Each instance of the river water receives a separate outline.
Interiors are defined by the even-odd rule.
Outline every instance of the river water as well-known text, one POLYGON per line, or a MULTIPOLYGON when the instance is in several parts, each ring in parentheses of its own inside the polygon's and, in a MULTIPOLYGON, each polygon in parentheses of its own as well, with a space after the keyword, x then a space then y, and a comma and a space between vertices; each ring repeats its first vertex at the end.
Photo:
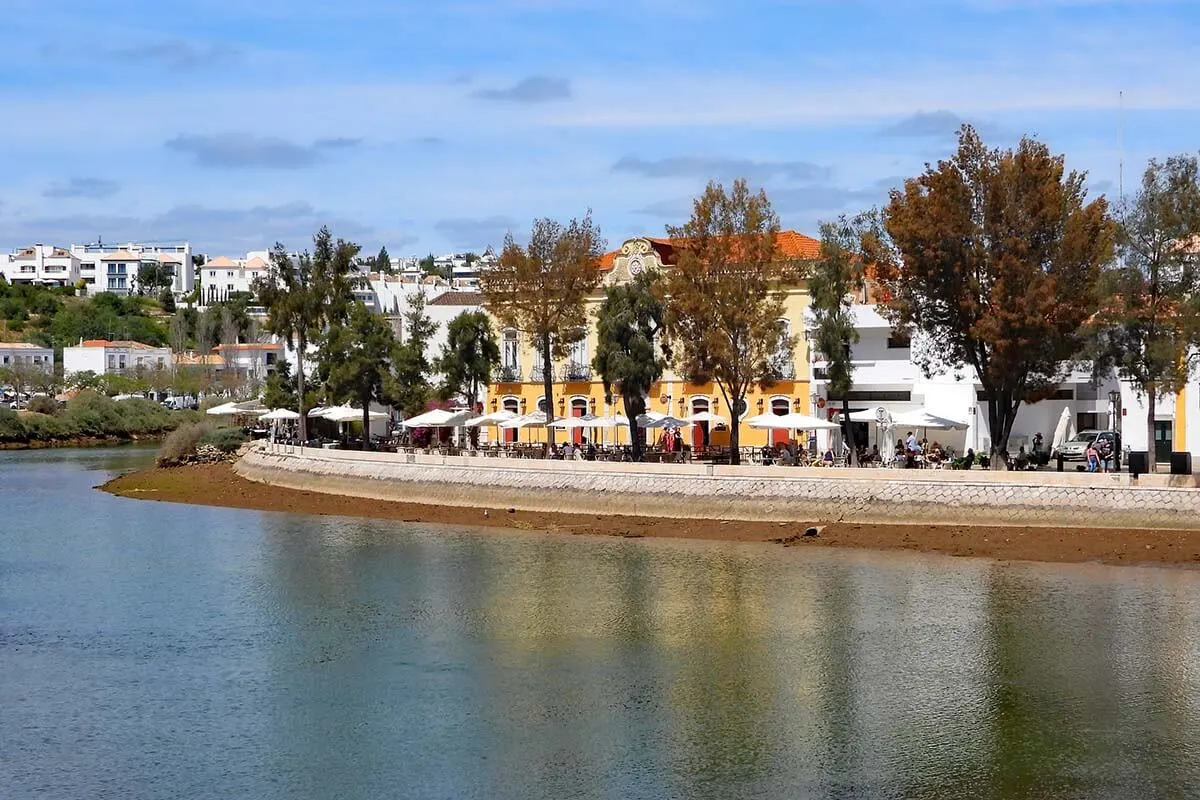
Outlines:
POLYGON ((147 462, 145 450, 0 453, 0 798, 514 798, 1131 798, 1196 796, 1200 787, 1200 574, 1180 570, 1000 564, 985 561, 755 546, 471 531, 376 521, 201 508, 114 498, 92 489, 111 473, 147 462))

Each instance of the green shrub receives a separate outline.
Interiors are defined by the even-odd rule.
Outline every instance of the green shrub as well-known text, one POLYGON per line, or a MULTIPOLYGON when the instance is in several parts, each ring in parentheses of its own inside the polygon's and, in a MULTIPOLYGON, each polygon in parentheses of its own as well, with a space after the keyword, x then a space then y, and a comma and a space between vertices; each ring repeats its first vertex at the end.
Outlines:
POLYGON ((28 433, 22 421, 16 412, 9 408, 0 408, 0 442, 9 443, 22 443, 28 441, 28 433))
POLYGON ((156 458, 156 464, 161 467, 176 466, 195 453, 198 446, 203 438, 212 431, 211 426, 206 423, 185 423, 169 434, 160 448, 156 458))
POLYGON ((71 422, 78 430, 81 435, 100 437, 109 436, 124 436, 127 432, 125 422, 116 402, 105 396, 93 391, 84 391, 69 400, 61 415, 63 419, 71 422))
POLYGON ((26 409, 31 412, 48 415, 55 415, 59 410, 59 404, 51 397, 39 395, 32 398, 27 404, 26 409))
POLYGON ((73 435, 70 428, 57 418, 53 416, 39 413, 26 413, 21 418, 21 422, 24 427, 29 440, 46 441, 69 438, 73 435))
POLYGON ((117 402, 118 409, 125 421, 128 433, 133 434, 145 434, 160 433, 177 427, 178 421, 172 417, 171 412, 160 404, 144 398, 133 398, 117 402))
POLYGON ((200 444, 206 444, 215 446, 224 453, 233 453, 248 439, 241 429, 237 428, 226 427, 216 429, 209 432, 200 440, 200 444))

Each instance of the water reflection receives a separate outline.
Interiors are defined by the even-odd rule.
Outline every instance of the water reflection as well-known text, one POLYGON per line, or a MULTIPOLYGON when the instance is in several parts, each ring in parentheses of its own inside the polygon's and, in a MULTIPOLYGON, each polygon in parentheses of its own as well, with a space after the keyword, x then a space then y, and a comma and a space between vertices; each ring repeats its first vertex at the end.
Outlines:
POLYGON ((94 796, 119 787, 126 796, 381 797, 454 798, 665 797, 1181 797, 1200 782, 1197 575, 1181 571, 992 564, 984 561, 437 529, 397 523, 194 508, 120 500, 88 491, 103 454, 78 458, 0 458, 0 487, 37 484, 33 494, 5 492, 11 526, 0 529, 0 759, 0 796, 94 796))

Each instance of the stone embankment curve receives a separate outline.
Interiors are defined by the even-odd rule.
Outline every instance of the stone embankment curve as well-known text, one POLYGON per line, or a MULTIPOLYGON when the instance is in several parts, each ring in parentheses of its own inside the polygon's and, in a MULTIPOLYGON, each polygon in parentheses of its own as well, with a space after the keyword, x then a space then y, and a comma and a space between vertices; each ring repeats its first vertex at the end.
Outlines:
POLYGON ((641 464, 375 453, 291 447, 260 443, 249 449, 234 468, 247 479, 298 489, 384 500, 485 508, 512 508, 529 511, 729 520, 834 521, 869 524, 952 524, 1200 530, 1200 491, 1193 476, 1144 476, 1139 480, 1123 474, 958 472, 937 470, 827 469, 679 464, 641 464))

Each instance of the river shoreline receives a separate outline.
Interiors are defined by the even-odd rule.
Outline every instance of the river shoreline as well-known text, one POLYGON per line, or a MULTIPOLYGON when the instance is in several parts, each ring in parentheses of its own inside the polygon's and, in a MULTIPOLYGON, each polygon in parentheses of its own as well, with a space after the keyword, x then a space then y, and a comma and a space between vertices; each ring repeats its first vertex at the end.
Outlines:
POLYGON ((692 519, 678 520, 653 517, 534 512, 430 505, 379 500, 272 486, 251 481, 236 474, 229 463, 143 470, 118 477, 99 487, 113 495, 129 498, 300 514, 361 517, 408 522, 544 531, 548 533, 602 535, 635 538, 684 538, 715 541, 755 542, 777 547, 830 547, 934 553, 954 556, 1059 563, 1098 562, 1113 565, 1200 567, 1200 532, 1160 530, 1106 530, 1064 527, 879 525, 836 523, 821 525, 819 536, 803 536, 808 525, 801 522, 739 521, 692 519))
POLYGON ((166 434, 146 434, 129 437, 81 437, 72 439, 54 440, 36 440, 25 442, 0 442, 0 451, 18 451, 69 448, 89 448, 120 447, 134 445, 146 445, 160 442, 165 439, 166 434))

